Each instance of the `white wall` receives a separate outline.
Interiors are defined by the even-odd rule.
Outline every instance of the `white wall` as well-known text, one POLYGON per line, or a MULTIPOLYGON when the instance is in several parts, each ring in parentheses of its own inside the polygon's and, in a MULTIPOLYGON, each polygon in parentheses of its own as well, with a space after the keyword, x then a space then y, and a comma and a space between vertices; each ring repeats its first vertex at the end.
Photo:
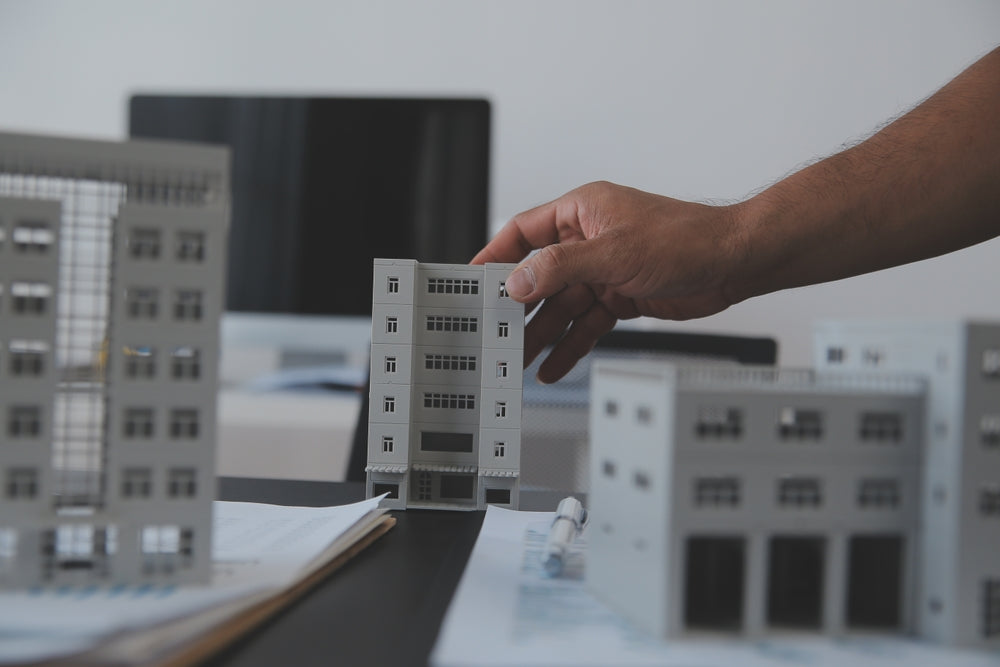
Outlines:
MULTIPOLYGON (((750 2, 581 0, 484 2, 480 0, 301 2, 162 0, 157 2, 0 0, 0 129, 118 137, 125 132, 125 97, 133 91, 353 94, 482 94, 493 99, 495 118, 492 216, 499 220, 590 180, 607 179, 678 197, 696 199, 739 199, 806 161, 828 153, 923 98, 1000 41, 1000 4, 992 0, 869 0, 750 2)), ((785 363, 808 364, 812 320, 851 315, 963 315, 1000 319, 1000 240, 943 258, 870 276, 758 298, 714 317, 670 328, 778 335, 785 363)))

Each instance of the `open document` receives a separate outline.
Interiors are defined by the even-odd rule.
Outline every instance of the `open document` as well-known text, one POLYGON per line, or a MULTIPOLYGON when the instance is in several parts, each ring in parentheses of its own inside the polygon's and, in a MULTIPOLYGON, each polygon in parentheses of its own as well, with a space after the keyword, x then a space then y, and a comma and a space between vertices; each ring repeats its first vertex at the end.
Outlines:
POLYGON ((202 586, 167 586, 60 588, 0 593, 0 663, 24 663, 73 656, 100 663, 161 661, 184 656, 184 661, 206 656, 264 618, 317 581, 358 550, 390 528, 395 520, 377 508, 379 497, 350 505, 317 508, 216 501, 212 583, 202 586))
POLYGON ((586 534, 574 544, 566 558, 562 575, 556 579, 544 576, 540 558, 554 513, 519 512, 490 507, 431 657, 435 666, 592 665, 655 665, 692 667, 765 666, 800 664, 832 667, 903 664, 909 667, 964 667, 998 665, 1000 655, 947 649, 903 638, 881 637, 834 639, 801 636, 750 641, 693 639, 662 641, 643 633, 589 594, 584 584, 586 534))

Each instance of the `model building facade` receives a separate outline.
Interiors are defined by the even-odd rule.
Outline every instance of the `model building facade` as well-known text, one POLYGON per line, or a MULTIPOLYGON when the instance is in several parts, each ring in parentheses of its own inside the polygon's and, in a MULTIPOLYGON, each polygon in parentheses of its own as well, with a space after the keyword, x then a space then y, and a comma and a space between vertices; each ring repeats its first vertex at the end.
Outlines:
POLYGON ((225 149, 151 142, 121 143, 0 134, 0 496, 0 586, 60 583, 190 582, 207 580, 210 570, 215 447, 216 368, 228 217, 228 154, 225 149))
POLYGON ((521 405, 524 307, 507 296, 505 280, 515 265, 493 264, 478 266, 418 263, 412 260, 374 260, 370 406, 368 443, 367 496, 389 493, 385 506, 396 508, 483 509, 488 503, 517 508, 519 487, 521 405))
POLYGON ((961 322, 844 321, 820 323, 815 330, 815 357, 816 367, 846 372, 875 371, 883 373, 918 372, 929 378, 929 397, 925 415, 926 461, 922 482, 923 518, 922 561, 917 614, 920 635, 947 644, 1000 648, 1000 324, 961 322))
POLYGON ((592 471, 587 580, 596 594, 656 635, 675 637, 703 631, 719 631, 751 637, 792 629, 837 635, 855 630, 909 631, 914 626, 914 586, 918 564, 919 489, 925 384, 919 377, 850 376, 758 368, 693 367, 608 360, 594 364, 591 405, 592 471))

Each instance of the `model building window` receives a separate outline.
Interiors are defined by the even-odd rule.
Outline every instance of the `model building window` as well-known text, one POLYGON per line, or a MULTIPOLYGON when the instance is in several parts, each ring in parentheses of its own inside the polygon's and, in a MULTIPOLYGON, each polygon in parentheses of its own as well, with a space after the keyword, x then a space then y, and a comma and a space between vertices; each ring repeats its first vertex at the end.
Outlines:
POLYGON ((384 360, 384 367, 386 373, 396 373, 397 369, 397 358, 394 356, 387 356, 384 360))
POLYGON ((158 305, 159 295, 158 290, 151 288, 130 288, 126 290, 126 311, 129 317, 133 319, 155 319, 158 314, 158 305))
POLYGON ((176 259, 181 262, 203 262, 205 254, 205 233, 196 231, 178 231, 176 239, 176 259))
POLYGON ((505 281, 500 281, 498 289, 498 296, 501 298, 508 298, 509 296, 507 290, 505 281))
POLYGON ((171 375, 174 380, 196 380, 200 378, 200 370, 201 366, 199 349, 191 346, 183 346, 174 349, 171 353, 171 375))
POLYGON ((398 332, 398 321, 397 317, 386 317, 386 333, 394 334, 398 332))
POLYGON ((498 322, 498 333, 497 331, 498 338, 508 338, 510 334, 509 326, 509 322, 498 322))
POLYGON ((612 400, 606 400, 604 406, 604 410, 606 415, 612 417, 616 416, 618 413, 618 403, 612 400))
POLYGON ((12 438, 31 438, 38 437, 41 433, 41 408, 37 406, 19 406, 15 405, 10 407, 8 411, 8 415, 7 434, 12 438))
POLYGON ((505 418, 507 415, 507 405, 506 401, 496 401, 495 406, 495 418, 505 418))
POLYGON ((427 501, 432 500, 432 475, 430 471, 419 471, 417 474, 417 490, 418 500, 427 501))
POLYGON ((432 331, 455 332, 465 332, 476 333, 478 330, 478 319, 474 317, 435 316, 431 315, 426 317, 426 331, 432 331))
POLYGON ((982 443, 987 447, 1000 447, 1000 414, 996 415, 986 415, 981 418, 980 423, 980 431, 982 443))
POLYGON ((18 314, 31 315, 40 315, 48 312, 48 304, 52 294, 52 288, 48 284, 40 282, 13 282, 10 288, 13 312, 18 314))
POLYGON ((478 294, 479 286, 479 280, 443 278, 428 278, 427 285, 427 292, 433 294, 470 294, 474 295, 478 294))
POLYGON ((897 508, 900 503, 900 493, 898 480, 889 478, 871 478, 859 480, 857 496, 857 505, 863 509, 876 509, 897 508))
POLYGON ((128 255, 134 259, 156 259, 159 257, 161 248, 161 236, 160 231, 156 229, 140 228, 134 228, 130 230, 127 240, 128 255))
POLYGON ((167 494, 169 498, 193 498, 196 494, 196 470, 193 468, 172 468, 168 470, 167 485, 167 494))
POLYGON ((647 406, 638 406, 636 413, 636 417, 637 421, 641 424, 650 424, 652 421, 652 409, 647 406))
POLYGON ((506 447, 505 443, 500 441, 494 442, 494 458, 505 458, 506 447))
POLYGON ((203 313, 203 296, 201 291, 197 290, 176 290, 173 308, 174 310, 174 318, 179 321, 201 321, 203 313))
POLYGON ((7 476, 5 490, 7 498, 13 500, 23 500, 34 499, 38 494, 38 471, 32 468, 12 468, 7 471, 7 476))
POLYGON ((701 439, 711 440, 728 439, 735 439, 741 437, 743 430, 743 412, 737 408, 711 405, 699 407, 694 427, 696 436, 701 439))
POLYGON ((156 357, 156 353, 153 348, 145 347, 125 347, 123 351, 125 358, 125 376, 131 379, 150 378, 155 376, 156 357))
POLYGON ((383 411, 386 413, 395 413, 395 398, 392 396, 385 396, 383 402, 383 411))
POLYGON ((740 481, 737 477, 725 476, 727 477, 709 477, 696 479, 694 483, 694 502, 697 507, 731 508, 740 505, 741 492, 740 481))
POLYGON ((198 437, 200 429, 199 424, 199 413, 197 409, 193 408, 176 408, 170 410, 170 437, 174 439, 194 439, 198 437))
POLYGON ((742 537, 714 536, 692 536, 687 539, 685 559, 686 565, 684 603, 684 623, 687 628, 737 632, 743 628, 744 599, 746 587, 746 539, 742 537))
POLYGON ((862 351, 862 362, 866 365, 877 367, 884 361, 885 355, 883 351, 877 348, 867 348, 862 351))
POLYGON ((979 508, 981 513, 986 516, 995 517, 1000 517, 1000 486, 992 486, 984 488, 980 491, 979 508))
POLYGON ((508 363, 504 361, 498 361, 496 367, 496 374, 497 378, 508 378, 508 363))
POLYGON ((786 407, 780 411, 778 423, 778 434, 782 440, 817 440, 821 438, 823 433, 823 415, 819 410, 801 409, 786 407))
POLYGON ((382 447, 383 453, 393 453, 394 449, 394 438, 391 436, 382 436, 382 447))
POLYGON ((52 551, 62 566, 73 564, 82 564, 88 568, 92 566, 94 557, 97 553, 95 542, 95 531, 93 525, 79 524, 73 525, 61 525, 55 530, 54 543, 52 551))
POLYGON ((475 410, 475 394, 453 394, 424 392, 424 408, 441 409, 464 409, 475 410))
POLYGON ((877 444, 896 444, 902 439, 903 431, 903 416, 898 413, 876 412, 865 412, 860 415, 859 436, 862 441, 877 444))
POLYGON ((818 508, 822 503, 822 487, 819 479, 810 477, 786 477, 778 480, 777 489, 777 501, 780 506, 794 508, 818 508))
POLYGON ((1000 579, 988 579, 983 582, 982 601, 982 634, 984 638, 990 638, 1000 636, 1000 579))
POLYGON ((13 340, 9 346, 9 371, 12 376, 42 376, 45 366, 45 359, 49 348, 48 344, 42 341, 20 340, 13 340))
POLYGON ((829 347, 827 350, 827 362, 833 364, 843 363, 845 356, 845 352, 843 348, 839 347, 829 347))
POLYGON ((387 285, 386 289, 388 294, 395 294, 399 293, 399 277, 387 277, 387 285))
POLYGON ((651 484, 651 480, 648 474, 641 471, 636 471, 633 476, 633 480, 636 487, 644 490, 649 488, 651 484))
POLYGON ((153 437, 154 429, 154 412, 152 408, 145 408, 136 407, 125 409, 123 423, 123 435, 127 438, 149 438, 153 437))
POLYGON ((477 366, 477 360, 475 356, 471 355, 445 355, 425 354, 425 370, 446 370, 475 371, 477 366))
POLYGON ((18 253, 27 254, 44 254, 48 252, 54 241, 54 234, 47 223, 43 222, 26 221, 18 223, 14 228, 12 235, 13 247, 18 253))
POLYGON ((605 460, 602 464, 602 471, 604 475, 610 478, 614 477, 616 473, 616 465, 613 461, 605 460))
POLYGON ((178 554, 181 550, 181 532, 178 526, 164 525, 166 526, 146 526, 142 528, 140 543, 140 549, 143 555, 168 554, 178 554))
POLYGON ((152 494, 152 471, 148 468, 126 468, 122 471, 120 492, 123 499, 143 499, 150 498, 152 494))
POLYGON ((983 351, 982 368, 984 376, 991 379, 1000 379, 1000 348, 988 349, 983 351))

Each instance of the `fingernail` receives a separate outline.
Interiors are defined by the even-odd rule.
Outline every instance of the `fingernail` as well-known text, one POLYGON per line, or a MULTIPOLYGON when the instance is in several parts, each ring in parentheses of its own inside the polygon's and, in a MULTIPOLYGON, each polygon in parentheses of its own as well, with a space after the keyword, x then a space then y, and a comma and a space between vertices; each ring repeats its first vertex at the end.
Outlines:
POLYGON ((508 278, 506 282, 506 288, 509 295, 515 298, 524 297, 531 293, 535 287, 535 278, 533 272, 530 267, 524 267, 515 270, 508 278))

